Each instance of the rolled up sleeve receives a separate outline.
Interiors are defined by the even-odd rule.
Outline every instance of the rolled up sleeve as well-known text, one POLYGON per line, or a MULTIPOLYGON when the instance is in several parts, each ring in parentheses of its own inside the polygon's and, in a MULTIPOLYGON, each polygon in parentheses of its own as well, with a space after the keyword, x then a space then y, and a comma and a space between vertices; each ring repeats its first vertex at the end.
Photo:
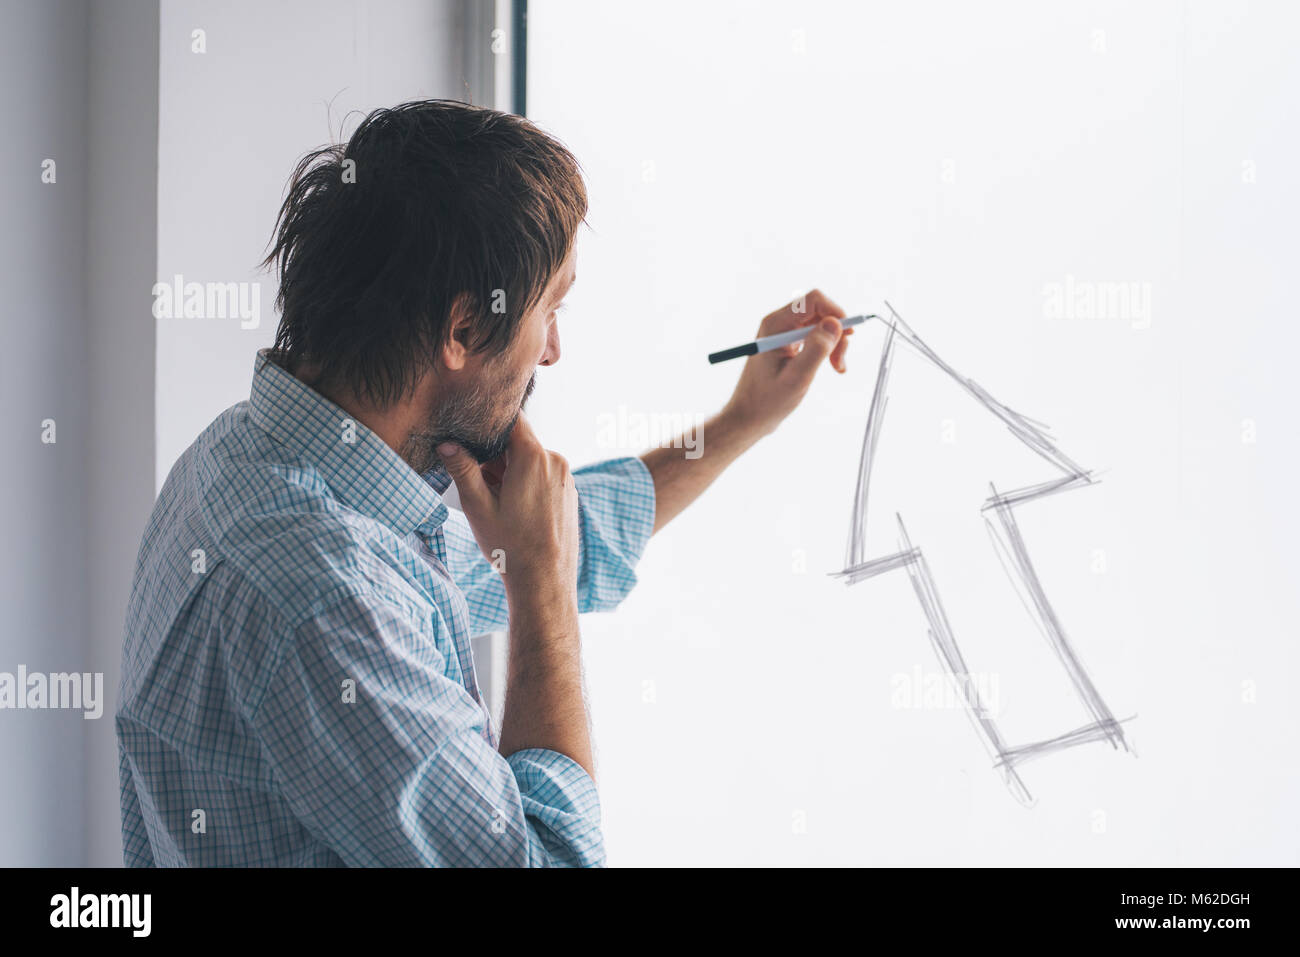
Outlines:
POLYGON ((653 482, 647 467, 638 457, 629 456, 582 468, 573 473, 578 487, 580 532, 578 595, 580 612, 606 611, 614 608, 623 600, 637 582, 635 570, 653 529, 655 513, 655 496, 653 482))
POLYGON ((446 673, 446 657, 454 654, 437 617, 430 621, 392 596, 349 593, 296 627, 288 637, 273 680, 249 717, 267 755, 276 788, 301 823, 350 866, 605 866, 597 788, 587 772, 569 757, 547 749, 529 749, 504 757, 489 744, 483 707, 446 673))
POLYGON ((604 852, 600 829, 600 807, 598 793, 593 781, 582 766, 564 754, 547 749, 531 748, 515 752, 506 758, 520 789, 525 817, 533 822, 546 854, 531 862, 530 866, 547 866, 556 861, 593 866, 604 865, 604 852))

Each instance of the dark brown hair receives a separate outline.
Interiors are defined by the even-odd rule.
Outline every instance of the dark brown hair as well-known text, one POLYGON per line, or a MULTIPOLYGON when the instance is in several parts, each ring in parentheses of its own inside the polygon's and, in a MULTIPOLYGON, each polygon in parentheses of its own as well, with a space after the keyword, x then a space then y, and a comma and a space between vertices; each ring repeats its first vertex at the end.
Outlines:
POLYGON ((276 305, 282 312, 275 341, 277 359, 293 372, 305 364, 317 370, 312 383, 321 390, 342 389, 384 407, 406 396, 448 334, 450 313, 459 295, 473 320, 469 349, 495 355, 505 348, 564 261, 588 208, 579 163, 563 145, 522 117, 448 100, 421 100, 370 112, 346 143, 328 146, 306 155, 295 168, 274 230, 272 250, 261 265, 278 267, 280 282, 276 305))

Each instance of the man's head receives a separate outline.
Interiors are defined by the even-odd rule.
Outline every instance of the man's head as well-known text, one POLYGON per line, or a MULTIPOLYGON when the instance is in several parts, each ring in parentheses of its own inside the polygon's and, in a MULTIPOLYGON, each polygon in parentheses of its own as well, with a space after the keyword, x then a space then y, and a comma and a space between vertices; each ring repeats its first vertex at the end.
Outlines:
POLYGON ((500 455, 534 382, 535 366, 552 364, 560 356, 555 314, 574 277, 574 239, 588 208, 579 166, 567 149, 523 118, 451 101, 429 99, 372 112, 347 142, 306 155, 294 172, 265 265, 278 265, 281 280, 277 306, 283 311, 274 346, 278 361, 326 396, 381 423, 379 431, 420 472, 436 464, 434 444, 454 440, 483 462, 500 455))

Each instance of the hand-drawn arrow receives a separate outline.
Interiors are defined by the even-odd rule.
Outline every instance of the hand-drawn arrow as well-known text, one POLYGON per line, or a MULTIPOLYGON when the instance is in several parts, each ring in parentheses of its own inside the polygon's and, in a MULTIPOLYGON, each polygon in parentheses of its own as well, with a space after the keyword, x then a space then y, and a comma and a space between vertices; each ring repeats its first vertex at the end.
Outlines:
POLYGON ((957 684, 968 713, 1009 789, 1027 807, 1035 802, 1015 768, 1033 758, 1094 741, 1109 741, 1116 750, 1131 751, 1120 725, 1102 699, 1071 643, 1036 574, 1014 515, 1015 507, 1032 500, 1098 482, 1095 476, 1059 452, 1040 424, 1002 404, 975 382, 960 375, 919 338, 887 301, 890 317, 864 435, 845 569, 832 575, 851 585, 899 568, 906 568, 927 620, 931 643, 949 678, 957 684), (887 386, 896 340, 901 340, 940 369, 1006 425, 1013 435, 1063 474, 1059 478, 1001 494, 990 484, 990 495, 981 509, 995 549, 1014 585, 1018 584, 1028 598, 1026 605, 1066 671, 1092 722, 1055 738, 1009 747, 989 710, 983 704, 956 641, 922 550, 910 541, 899 514, 900 551, 870 560, 865 557, 867 501, 872 465, 888 399, 887 386))

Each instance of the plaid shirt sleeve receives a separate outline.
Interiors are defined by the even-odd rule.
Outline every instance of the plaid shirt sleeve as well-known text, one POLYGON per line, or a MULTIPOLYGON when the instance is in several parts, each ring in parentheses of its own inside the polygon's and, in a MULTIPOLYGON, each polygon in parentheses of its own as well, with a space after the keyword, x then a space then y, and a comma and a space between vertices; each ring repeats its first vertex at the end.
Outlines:
POLYGON ((352 591, 299 624, 287 638, 273 677, 248 717, 270 760, 279 790, 300 822, 352 866, 605 866, 597 789, 585 769, 564 754, 535 747, 504 757, 487 741, 484 712, 460 684, 445 675, 444 657, 455 653, 440 619, 423 621, 393 596, 352 591))
MULTIPOLYGON (((655 514, 655 489, 648 469, 639 458, 630 455, 576 469, 574 475, 578 491, 580 531, 578 597, 580 613, 615 609, 636 583, 635 567, 653 530, 655 514)), ((503 630, 507 625, 507 603, 502 580, 482 553, 462 512, 452 510, 445 528, 449 572, 466 597, 470 618, 470 633, 476 635, 503 630)))

